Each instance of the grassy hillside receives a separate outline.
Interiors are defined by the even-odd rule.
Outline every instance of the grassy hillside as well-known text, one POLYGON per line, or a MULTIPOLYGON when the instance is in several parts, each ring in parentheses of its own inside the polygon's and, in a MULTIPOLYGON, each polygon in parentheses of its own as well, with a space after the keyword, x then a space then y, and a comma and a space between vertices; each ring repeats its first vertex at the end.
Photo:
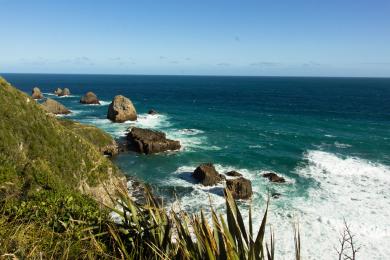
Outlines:
POLYGON ((83 185, 94 187, 99 183, 106 181, 110 174, 117 175, 117 168, 106 158, 100 153, 100 147, 113 142, 112 138, 94 127, 87 126, 83 129, 80 124, 73 124, 69 122, 60 122, 54 117, 48 114, 30 97, 10 85, 4 79, 0 78, 0 181, 3 190, 10 188, 13 192, 17 191, 21 194, 27 195, 40 189, 53 190, 75 189, 82 190, 83 185))
POLYGON ((92 251, 90 242, 81 239, 91 227, 99 229, 103 222, 108 221, 108 211, 100 206, 97 201, 107 202, 108 196, 104 188, 113 190, 115 186, 122 184, 123 178, 115 165, 103 155, 102 148, 115 142, 109 135, 92 126, 86 126, 66 120, 59 120, 54 116, 47 113, 37 102, 27 95, 13 87, 0 76, 0 239, 0 259, 5 254, 11 253, 23 258, 51 257, 57 259, 65 254, 65 258, 86 257, 96 250, 96 246, 100 247, 96 241, 92 251))

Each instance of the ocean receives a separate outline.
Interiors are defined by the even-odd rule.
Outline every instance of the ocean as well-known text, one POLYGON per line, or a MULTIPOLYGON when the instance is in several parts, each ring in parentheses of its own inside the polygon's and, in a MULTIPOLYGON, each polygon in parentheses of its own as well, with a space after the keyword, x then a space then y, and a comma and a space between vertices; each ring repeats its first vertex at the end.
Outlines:
POLYGON ((190 174, 201 162, 212 162, 221 173, 235 169, 252 181, 254 193, 251 202, 238 202, 246 217, 249 204, 253 207, 254 222, 259 225, 264 212, 268 194, 277 191, 281 196, 270 201, 269 223, 275 233, 277 249, 284 259, 293 259, 293 224, 299 222, 302 241, 302 253, 305 259, 334 259, 344 220, 349 224, 357 242, 360 246, 359 259, 384 259, 390 255, 390 79, 382 78, 246 77, 182 76, 77 75, 31 74, 2 74, 5 78, 18 88, 30 94, 33 87, 38 86, 47 97, 56 99, 73 111, 68 118, 99 127, 117 138, 125 135, 127 128, 134 125, 164 131, 170 139, 180 140, 183 147, 180 151, 153 155, 141 155, 130 152, 121 154, 114 159, 118 166, 127 174, 138 178, 154 186, 157 193, 164 198, 167 207, 178 206, 190 212, 198 212, 201 208, 207 211, 210 203, 222 213, 224 208, 221 186, 205 188, 195 183, 190 174), (137 122, 111 123, 106 117, 108 106, 114 96, 120 93, 133 101, 139 116, 137 122), (80 97, 88 91, 93 91, 101 101, 101 106, 79 104, 80 97), (286 184, 274 184, 260 176, 264 171, 274 171, 287 179, 286 184), (57 97, 52 94, 57 87, 68 87, 73 95, 67 97, 57 97), (159 115, 147 115, 149 109, 157 110, 159 115))

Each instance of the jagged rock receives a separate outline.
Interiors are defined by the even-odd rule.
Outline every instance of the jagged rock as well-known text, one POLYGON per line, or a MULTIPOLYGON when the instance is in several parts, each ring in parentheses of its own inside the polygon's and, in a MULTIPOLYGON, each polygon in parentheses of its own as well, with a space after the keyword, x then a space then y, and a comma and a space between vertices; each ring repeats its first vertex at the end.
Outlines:
POLYGON ((225 175, 233 177, 241 177, 242 175, 242 174, 236 171, 230 171, 226 173, 225 174, 225 175))
POLYGON ((280 198, 281 194, 281 193, 276 192, 272 192, 271 197, 275 199, 276 199, 280 198))
POLYGON ((152 109, 148 111, 148 114, 153 115, 159 114, 158 113, 156 110, 152 109))
POLYGON ((55 95, 60 96, 61 95, 63 90, 61 88, 57 88, 54 92, 55 95))
POLYGON ((58 102, 52 99, 48 98, 45 102, 42 103, 43 108, 47 111, 53 114, 67 114, 71 113, 71 111, 65 107, 65 106, 58 102))
POLYGON ((209 163, 203 163, 196 168, 192 175, 196 180, 200 182, 204 185, 206 186, 210 186, 215 185, 223 180, 223 177, 216 170, 213 164, 209 163))
POLYGON ((58 95, 59 96, 69 96, 70 94, 70 90, 68 88, 64 88, 58 95))
POLYGON ((134 127, 130 129, 130 131, 127 136, 127 140, 129 141, 129 146, 133 147, 137 152, 147 154, 157 153, 166 151, 171 150, 178 150, 181 146, 179 141, 175 141, 173 140, 167 139, 165 133, 151 130, 134 127))
POLYGON ((267 172, 269 173, 264 173, 262 176, 266 178, 268 178, 269 181, 279 183, 284 183, 285 181, 285 179, 284 178, 279 176, 275 173, 271 172, 267 172))
POLYGON ((85 104, 100 104, 100 103, 96 95, 92 92, 88 92, 80 99, 80 103, 85 104))
POLYGON ((41 90, 37 87, 34 87, 32 91, 32 98, 35 99, 40 99, 44 98, 42 92, 41 94, 41 90))
POLYGON ((247 199, 251 197, 252 195, 252 188, 251 181, 243 177, 238 177, 240 178, 230 179, 226 180, 226 186, 227 188, 231 193, 234 199, 247 199))
POLYGON ((112 102, 109 106, 108 109, 107 118, 114 122, 120 122, 118 123, 124 122, 128 120, 134 121, 137 119, 137 115, 136 110, 131 100, 121 95, 119 95, 114 98, 112 102))

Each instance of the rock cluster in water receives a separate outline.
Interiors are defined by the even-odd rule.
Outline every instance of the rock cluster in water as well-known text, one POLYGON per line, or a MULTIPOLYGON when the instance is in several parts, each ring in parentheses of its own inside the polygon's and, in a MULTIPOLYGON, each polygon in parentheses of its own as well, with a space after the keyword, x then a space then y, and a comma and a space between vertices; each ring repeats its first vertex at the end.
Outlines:
POLYGON ((100 106, 100 102, 97 97, 95 93, 91 92, 87 92, 80 100, 80 103, 85 104, 99 104, 100 106))
POLYGON ((38 87, 34 87, 32 91, 32 95, 31 95, 33 99, 43 99, 44 97, 41 91, 38 87))
POLYGON ((116 95, 118 96, 115 96, 112 102, 109 106, 108 109, 107 118, 114 122, 123 123, 121 122, 129 121, 127 120, 133 121, 137 120, 137 115, 136 110, 131 100, 121 95, 116 95))
POLYGON ((128 144, 131 148, 140 153, 146 154, 150 154, 162 152, 167 151, 172 151, 180 149, 181 146, 179 141, 167 139, 165 133, 148 129, 139 128, 137 127, 132 127, 127 135, 128 144))
POLYGON ((57 88, 54 92, 55 95, 60 96, 69 96, 70 94, 70 90, 68 88, 60 89, 62 88, 57 88))
POLYGON ((223 174, 219 174, 212 163, 203 163, 196 168, 192 174, 193 178, 194 178, 203 185, 208 186, 212 186, 220 183, 225 180, 226 182, 226 187, 232 194, 233 198, 238 199, 247 199, 251 197, 253 192, 252 193, 252 188, 251 181, 243 177, 242 178, 242 174, 234 171, 227 172, 224 176, 223 174), (226 179, 225 175, 230 176, 238 177, 236 178, 226 179))

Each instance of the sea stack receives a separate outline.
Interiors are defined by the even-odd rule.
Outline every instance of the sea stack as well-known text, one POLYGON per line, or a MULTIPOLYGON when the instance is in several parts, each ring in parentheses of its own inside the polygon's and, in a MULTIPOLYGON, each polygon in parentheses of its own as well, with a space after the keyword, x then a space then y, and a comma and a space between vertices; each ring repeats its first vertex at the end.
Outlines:
POLYGON ((59 96, 69 96, 70 94, 70 90, 68 88, 64 88, 61 92, 61 93, 57 95, 59 96))
POLYGON ((65 107, 65 106, 58 102, 52 99, 48 98, 44 103, 42 103, 43 108, 50 113, 55 114, 67 114, 71 113, 71 111, 65 107))
POLYGON ((92 92, 88 92, 80 99, 80 103, 85 104, 96 104, 100 105, 100 103, 96 95, 92 92))
POLYGON ((54 92, 55 95, 60 96, 62 93, 62 89, 61 88, 57 88, 54 92))
POLYGON ((115 96, 112 102, 109 106, 108 109, 107 118, 114 122, 121 123, 129 120, 133 121, 137 120, 137 115, 136 110, 131 100, 121 95, 116 95, 118 96, 115 96))
POLYGON ((32 98, 35 99, 40 99, 44 98, 42 92, 41 94, 41 90, 37 87, 34 87, 32 91, 32 98))

